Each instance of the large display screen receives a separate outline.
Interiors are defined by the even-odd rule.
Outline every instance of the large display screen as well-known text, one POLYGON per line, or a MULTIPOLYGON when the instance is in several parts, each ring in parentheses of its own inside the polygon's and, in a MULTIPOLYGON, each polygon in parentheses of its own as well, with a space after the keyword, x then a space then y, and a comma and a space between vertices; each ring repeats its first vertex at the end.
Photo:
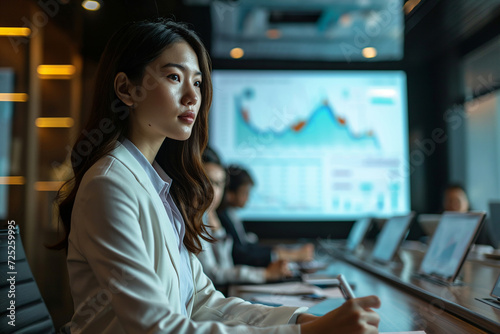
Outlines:
POLYGON ((387 217, 409 213, 408 133, 407 120, 406 77, 403 71, 321 71, 213 70, 213 102, 210 119, 210 145, 220 154, 224 164, 238 164, 248 169, 255 182, 246 207, 238 212, 243 220, 253 221, 349 220, 368 216, 387 217))

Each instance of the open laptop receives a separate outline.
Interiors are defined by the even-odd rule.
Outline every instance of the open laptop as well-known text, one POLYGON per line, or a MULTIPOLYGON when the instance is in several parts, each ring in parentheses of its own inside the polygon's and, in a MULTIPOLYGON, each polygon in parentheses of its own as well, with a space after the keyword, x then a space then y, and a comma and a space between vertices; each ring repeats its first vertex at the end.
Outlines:
POLYGON ((377 262, 383 263, 387 263, 393 260, 401 244, 407 236, 411 224, 416 214, 413 212, 405 216, 399 216, 391 218, 386 222, 378 236, 373 250, 371 254, 371 259, 377 262))
POLYGON ((489 215, 487 223, 489 236, 494 245, 495 248, 500 248, 500 201, 489 201, 489 215))
POLYGON ((498 309, 500 309, 500 275, 499 275, 493 288, 490 294, 491 297, 494 297, 492 298, 475 298, 475 299, 485 303, 498 309))
POLYGON ((364 239, 371 226, 372 219, 367 217, 368 218, 363 218, 356 221, 353 225, 349 233, 345 246, 345 250, 350 252, 354 252, 360 246, 364 239))
POLYGON ((349 232, 347 239, 337 240, 323 239, 325 240, 319 240, 321 247, 329 251, 337 253, 353 252, 360 246, 368 232, 369 232, 372 225, 372 218, 367 217, 361 218, 354 222, 349 232))
POLYGON ((471 247, 479 232, 483 224, 485 215, 484 212, 471 212, 467 213, 445 212, 436 230, 422 262, 418 271, 418 275, 431 279, 439 283, 450 284, 454 283, 471 247))

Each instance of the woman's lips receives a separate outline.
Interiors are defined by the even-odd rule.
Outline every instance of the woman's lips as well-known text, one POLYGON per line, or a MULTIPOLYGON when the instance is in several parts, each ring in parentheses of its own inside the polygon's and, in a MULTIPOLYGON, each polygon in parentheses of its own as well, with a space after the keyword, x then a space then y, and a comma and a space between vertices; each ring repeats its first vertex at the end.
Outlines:
POLYGON ((194 112, 190 111, 187 111, 178 116, 179 119, 184 122, 188 124, 190 124, 194 123, 196 115, 194 112))

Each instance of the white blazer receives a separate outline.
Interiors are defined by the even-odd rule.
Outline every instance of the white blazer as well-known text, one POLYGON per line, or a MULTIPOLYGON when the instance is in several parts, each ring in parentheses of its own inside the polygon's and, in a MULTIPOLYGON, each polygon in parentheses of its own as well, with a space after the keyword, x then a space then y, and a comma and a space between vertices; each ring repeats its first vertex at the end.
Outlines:
POLYGON ((235 265, 232 256, 233 241, 231 237, 227 235, 222 225, 217 231, 211 233, 218 241, 214 243, 210 243, 200 238, 203 251, 198 254, 198 258, 202 265, 205 273, 215 284, 240 283, 265 283, 266 279, 265 274, 266 268, 246 266, 246 265, 235 265))
POLYGON ((73 208, 67 258, 70 285, 75 309, 71 324, 71 333, 182 333, 191 334, 214 333, 300 333, 300 326, 287 324, 295 313, 304 311, 304 309, 285 307, 276 308, 251 304, 238 298, 226 298, 214 288, 212 283, 203 272, 201 265, 195 255, 190 255, 193 277, 194 293, 187 306, 188 318, 181 314, 179 270, 180 259, 173 230, 161 200, 144 170, 126 148, 117 142, 116 148, 109 155, 102 158, 87 171, 79 187, 73 208), (242 324, 256 327, 237 326, 242 324))

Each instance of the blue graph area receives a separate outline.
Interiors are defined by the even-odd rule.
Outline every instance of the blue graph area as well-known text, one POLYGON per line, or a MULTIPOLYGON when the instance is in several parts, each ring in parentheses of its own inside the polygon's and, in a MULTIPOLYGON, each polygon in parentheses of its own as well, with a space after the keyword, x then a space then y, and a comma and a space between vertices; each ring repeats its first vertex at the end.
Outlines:
POLYGON ((344 150, 353 148, 370 150, 373 149, 380 149, 379 143, 373 132, 369 132, 361 134, 355 134, 350 130, 346 120, 336 116, 332 107, 328 104, 319 104, 311 113, 308 119, 298 121, 280 131, 270 130, 262 130, 253 125, 251 119, 251 111, 245 110, 243 100, 254 98, 255 92, 250 87, 244 90, 243 94, 235 96, 236 126, 236 138, 237 144, 241 144, 265 141, 266 145, 272 147, 319 147, 340 148, 344 150))

